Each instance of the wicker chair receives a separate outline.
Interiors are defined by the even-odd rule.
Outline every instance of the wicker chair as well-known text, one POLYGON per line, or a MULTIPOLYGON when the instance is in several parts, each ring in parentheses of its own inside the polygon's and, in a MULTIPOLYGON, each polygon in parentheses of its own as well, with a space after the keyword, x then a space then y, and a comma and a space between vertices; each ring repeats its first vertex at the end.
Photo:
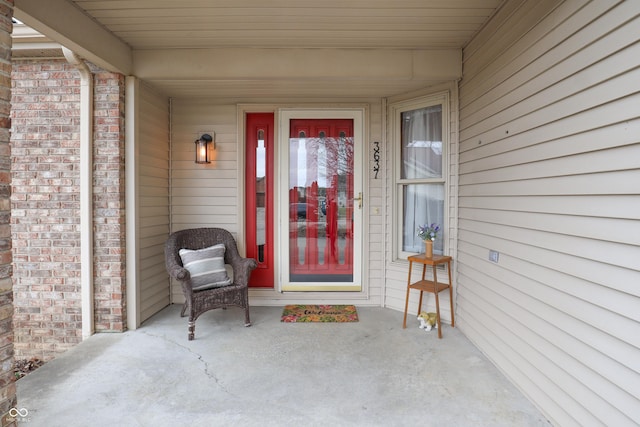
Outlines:
POLYGON ((189 320, 188 325, 188 339, 193 341, 195 333, 195 321, 203 313, 216 308, 226 308, 230 306, 237 306, 245 309, 245 326, 251 326, 250 320, 248 296, 248 281, 252 270, 258 266, 256 260, 241 257, 238 252, 236 243, 232 235, 226 230, 218 228, 197 228, 178 231, 171 234, 165 244, 165 251, 166 267, 170 276, 181 283, 185 301, 181 314, 183 318, 188 311, 189 320), (218 244, 225 244, 224 262, 231 265, 233 269, 233 281, 231 285, 197 291, 193 290, 189 271, 183 267, 182 260, 179 252, 182 248, 196 250, 206 248, 218 244))

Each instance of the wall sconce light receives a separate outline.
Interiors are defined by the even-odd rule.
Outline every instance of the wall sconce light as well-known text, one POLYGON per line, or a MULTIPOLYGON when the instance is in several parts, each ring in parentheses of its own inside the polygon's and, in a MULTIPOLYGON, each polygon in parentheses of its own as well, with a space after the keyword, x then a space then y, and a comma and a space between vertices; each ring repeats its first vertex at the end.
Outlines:
POLYGON ((213 146, 213 139, 211 135, 204 133, 199 139, 195 141, 195 163, 200 164, 211 163, 211 159, 210 152, 213 146))

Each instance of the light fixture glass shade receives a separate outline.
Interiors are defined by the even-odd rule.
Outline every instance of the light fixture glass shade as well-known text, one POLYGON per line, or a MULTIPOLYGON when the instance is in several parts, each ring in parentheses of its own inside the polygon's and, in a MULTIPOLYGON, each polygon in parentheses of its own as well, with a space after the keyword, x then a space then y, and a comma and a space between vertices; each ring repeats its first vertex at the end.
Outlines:
POLYGON ((211 162, 210 155, 210 150, 212 143, 212 139, 211 135, 207 134, 203 134, 199 139, 195 141, 195 163, 200 164, 209 163, 211 162))

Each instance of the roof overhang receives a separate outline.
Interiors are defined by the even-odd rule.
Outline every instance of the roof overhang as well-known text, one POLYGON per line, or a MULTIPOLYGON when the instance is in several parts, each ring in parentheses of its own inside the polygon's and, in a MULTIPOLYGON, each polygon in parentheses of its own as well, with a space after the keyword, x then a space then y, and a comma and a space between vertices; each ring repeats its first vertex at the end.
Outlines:
POLYGON ((65 0, 15 0, 15 6, 14 13, 15 17, 28 26, 35 29, 48 38, 55 41, 102 68, 128 75, 132 72, 132 51, 129 46, 87 15, 73 4, 65 0))

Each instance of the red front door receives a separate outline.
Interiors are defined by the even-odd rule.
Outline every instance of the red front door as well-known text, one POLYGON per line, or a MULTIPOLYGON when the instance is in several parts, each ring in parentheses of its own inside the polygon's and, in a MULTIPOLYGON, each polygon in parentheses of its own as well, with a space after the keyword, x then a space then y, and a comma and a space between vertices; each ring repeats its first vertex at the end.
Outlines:
POLYGON ((353 234, 354 230, 353 213, 354 186, 353 163, 354 144, 353 135, 353 119, 292 119, 290 123, 289 168, 289 282, 352 282, 354 277, 353 248, 353 234))

